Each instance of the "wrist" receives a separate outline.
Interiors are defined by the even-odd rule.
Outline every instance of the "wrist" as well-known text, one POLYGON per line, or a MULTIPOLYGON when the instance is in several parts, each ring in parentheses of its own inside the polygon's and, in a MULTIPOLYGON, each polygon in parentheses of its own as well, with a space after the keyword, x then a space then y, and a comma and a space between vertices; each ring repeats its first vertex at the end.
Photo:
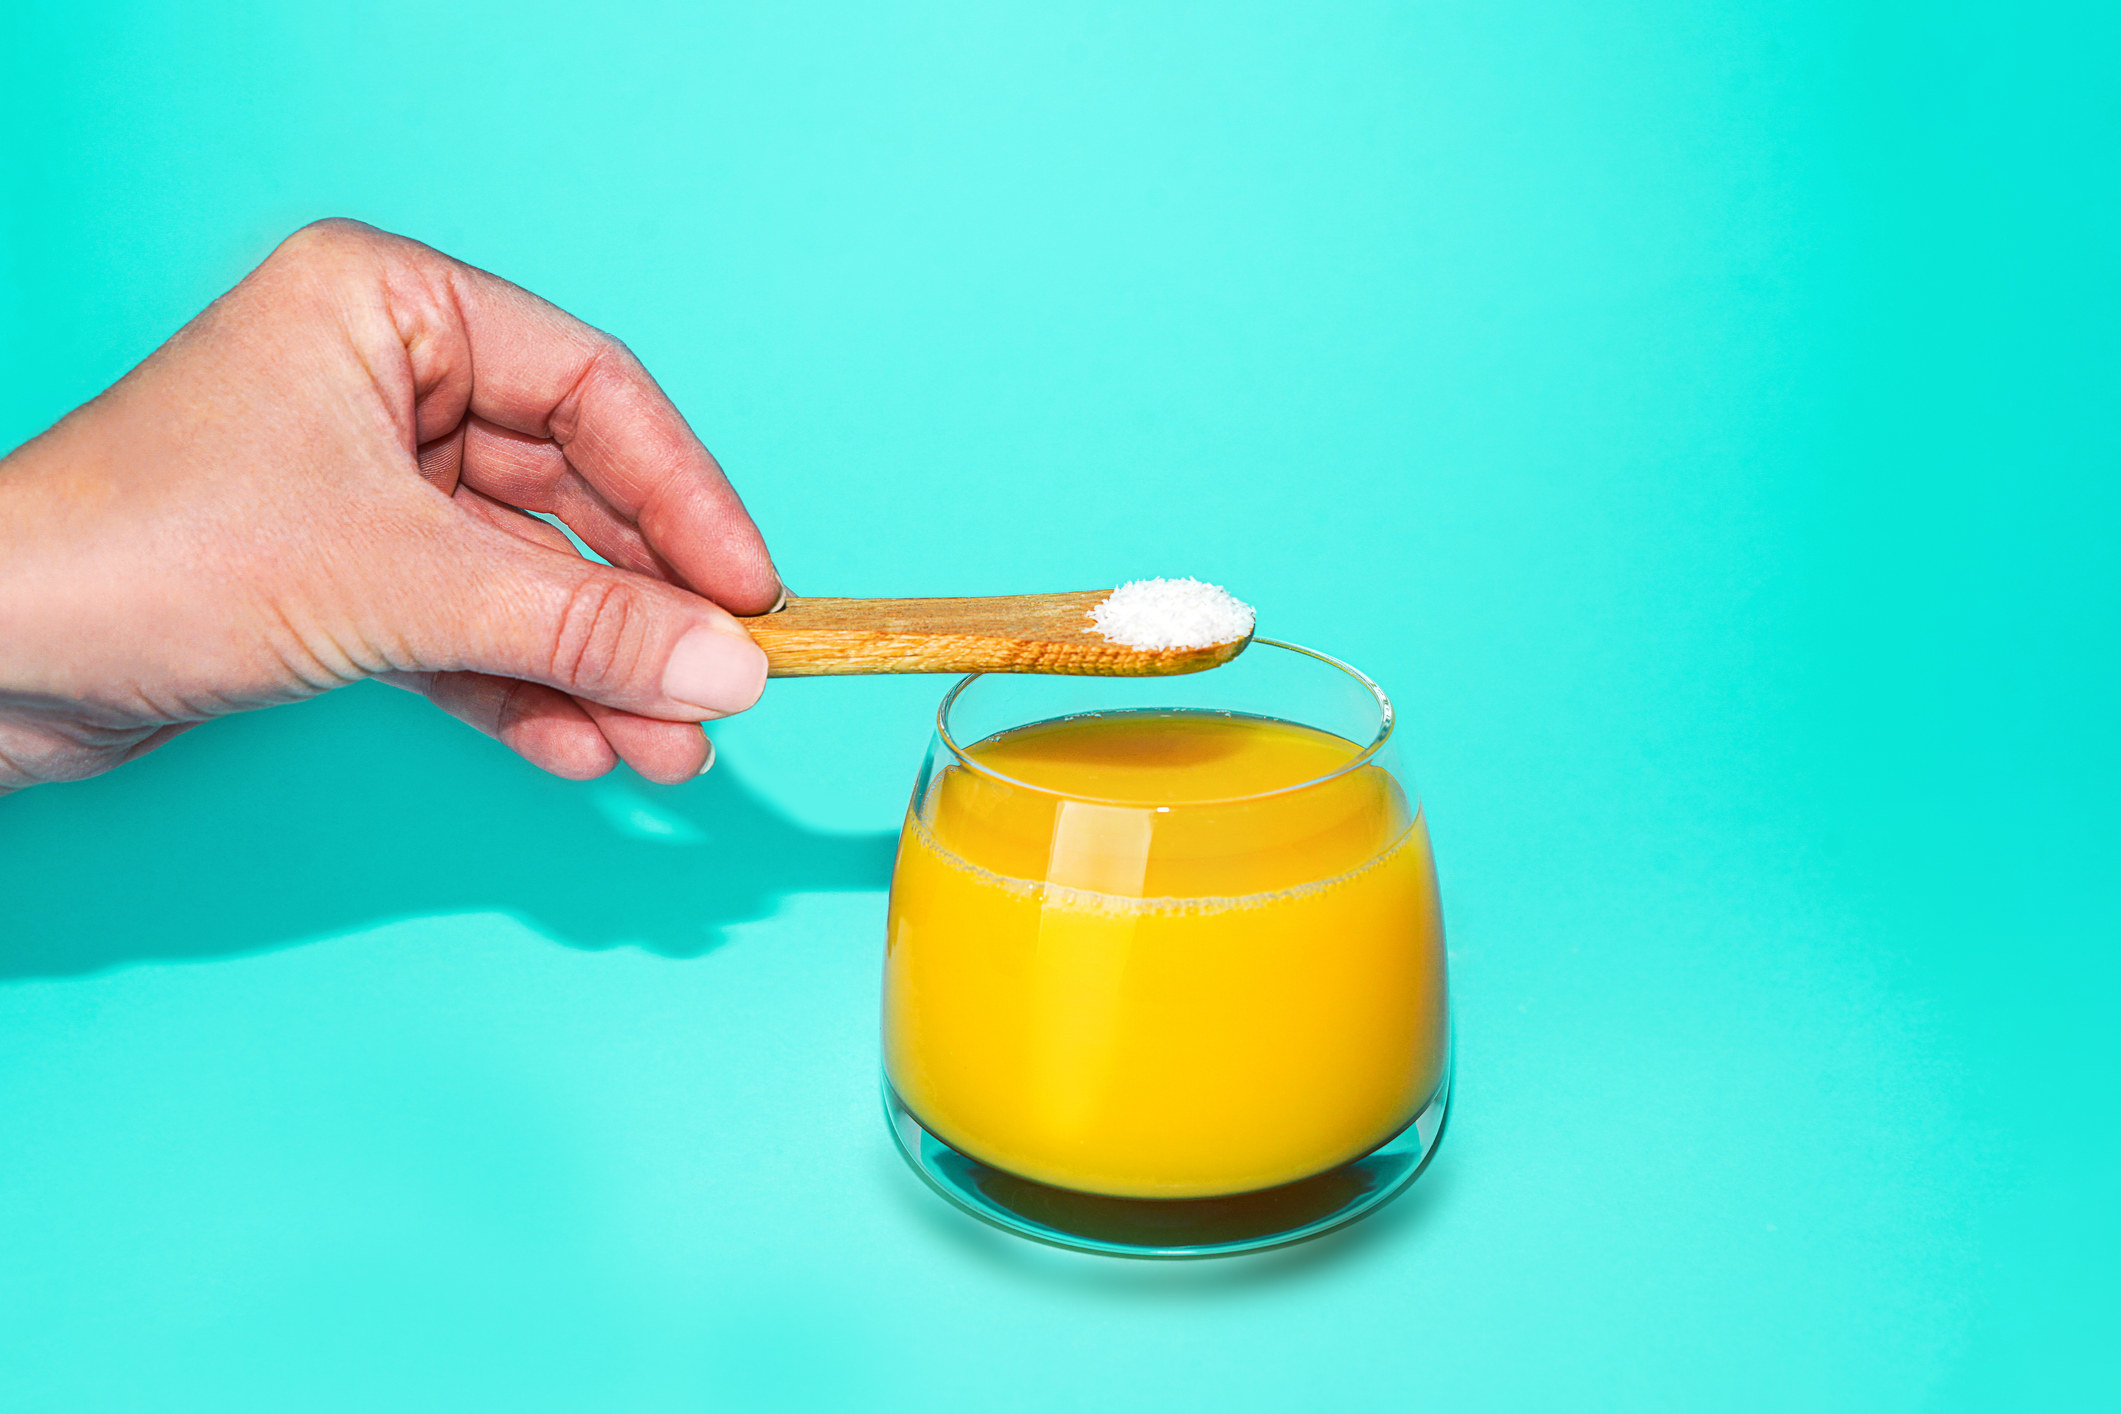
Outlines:
POLYGON ((115 496, 100 452, 93 408, 80 410, 0 460, 0 694, 81 699, 95 695, 82 670, 96 657, 87 600, 99 578, 92 524, 106 513, 115 496))

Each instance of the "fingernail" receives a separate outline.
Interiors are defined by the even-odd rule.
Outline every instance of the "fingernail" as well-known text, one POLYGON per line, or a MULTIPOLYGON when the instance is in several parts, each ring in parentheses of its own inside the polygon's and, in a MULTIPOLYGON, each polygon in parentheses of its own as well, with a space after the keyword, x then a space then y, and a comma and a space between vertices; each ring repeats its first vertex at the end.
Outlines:
POLYGON ((671 651, 662 680, 663 693, 671 699, 716 715, 726 715, 744 710, 755 703, 763 690, 768 668, 765 654, 747 634, 699 627, 685 633, 671 651))
POLYGON ((716 759, 716 748, 712 738, 705 738, 706 754, 702 765, 696 773, 696 777, 706 775, 714 766, 716 759))

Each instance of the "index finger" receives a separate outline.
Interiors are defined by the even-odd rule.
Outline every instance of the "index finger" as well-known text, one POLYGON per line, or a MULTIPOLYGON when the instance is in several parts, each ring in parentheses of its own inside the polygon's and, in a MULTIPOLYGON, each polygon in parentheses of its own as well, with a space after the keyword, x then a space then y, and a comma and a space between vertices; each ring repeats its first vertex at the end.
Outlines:
MULTIPOLYGON (((449 303, 436 312, 461 337, 462 367, 448 369, 433 385, 454 384, 472 414, 511 431, 554 441, 571 465, 617 513, 633 522, 656 553, 694 590, 734 613, 762 613, 773 607, 781 588, 762 536, 721 468, 650 374, 622 343, 502 278, 441 256, 449 303)), ((443 364, 455 361, 436 348, 443 364)))

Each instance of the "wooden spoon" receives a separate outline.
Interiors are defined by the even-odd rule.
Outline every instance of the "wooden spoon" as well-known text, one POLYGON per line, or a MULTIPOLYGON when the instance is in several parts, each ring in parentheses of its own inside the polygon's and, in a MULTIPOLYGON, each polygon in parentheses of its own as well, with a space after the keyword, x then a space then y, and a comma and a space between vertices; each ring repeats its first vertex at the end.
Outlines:
POLYGON ((1230 661, 1248 645, 1250 636, 1204 648, 1142 650, 1110 641, 1097 631, 1088 611, 1110 595, 1110 589, 1079 592, 972 598, 855 599, 787 596, 784 607, 770 614, 738 618, 768 655, 770 677, 790 677, 849 674, 1015 672, 1115 676, 1171 675, 1201 671, 1230 661))

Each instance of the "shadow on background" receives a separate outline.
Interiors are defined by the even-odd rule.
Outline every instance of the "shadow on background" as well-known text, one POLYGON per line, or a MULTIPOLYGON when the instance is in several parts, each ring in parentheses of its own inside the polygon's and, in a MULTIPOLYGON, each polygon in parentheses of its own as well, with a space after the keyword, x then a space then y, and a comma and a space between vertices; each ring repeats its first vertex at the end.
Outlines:
POLYGON ((820 833, 789 819, 747 786, 727 762, 682 788, 649 786, 623 769, 587 785, 553 779, 408 695, 376 685, 333 694, 309 703, 210 724, 137 763, 90 782, 38 788, 0 799, 0 979, 78 974, 140 961, 203 960, 266 950, 399 918, 462 912, 504 912, 573 947, 637 945, 667 956, 696 956, 721 944, 726 925, 769 916, 788 893, 884 890, 896 842, 892 833, 820 833))

